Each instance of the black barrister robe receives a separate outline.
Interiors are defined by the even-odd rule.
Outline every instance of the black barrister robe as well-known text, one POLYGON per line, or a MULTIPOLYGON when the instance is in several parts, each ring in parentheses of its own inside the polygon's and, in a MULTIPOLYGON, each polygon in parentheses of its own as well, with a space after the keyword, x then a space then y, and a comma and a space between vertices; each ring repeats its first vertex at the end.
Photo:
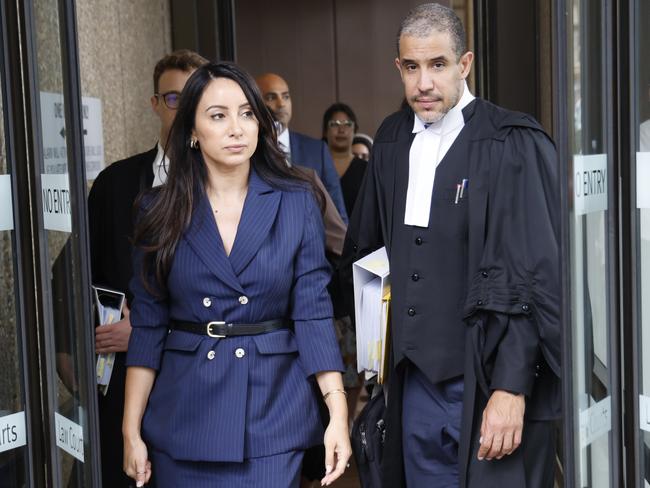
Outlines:
MULTIPOLYGON (((132 265, 131 258, 132 248, 130 239, 133 234, 133 208, 135 200, 141 191, 151 187, 153 180, 153 163, 157 153, 157 147, 149 151, 114 163, 102 171, 95 180, 88 197, 89 221, 89 233, 93 284, 100 285, 127 293, 127 301, 130 305, 131 296, 128 285, 132 275, 132 265)), ((116 354, 113 372, 106 397, 99 393, 99 412, 103 487, 126 487, 132 485, 132 480, 123 473, 123 444, 121 430, 124 402, 125 374, 125 352, 116 354)))
MULTIPOLYGON (((459 459, 462 487, 496 487, 513 486, 524 488, 552 486, 553 443, 551 421, 560 417, 560 320, 558 163, 553 143, 536 121, 526 115, 505 110, 477 98, 463 110, 466 125, 456 141, 469 146, 461 152, 468 158, 467 227, 467 267, 458 271, 466 277, 466 292, 458 306, 465 328, 464 376, 465 390, 459 459), (522 446, 515 453, 500 460, 478 461, 476 457, 482 412, 490 393, 495 388, 526 394, 526 412, 522 446)), ((392 282, 406 282, 402 274, 411 274, 410 256, 390 251, 402 236, 395 232, 403 222, 408 176, 410 146, 413 139, 413 111, 406 109, 388 117, 377 132, 371 160, 348 229, 341 272, 345 286, 351 284, 351 263, 385 244, 389 256, 392 282)), ((384 487, 404 487, 401 441, 401 380, 405 356, 413 361, 434 381, 436 374, 429 357, 445 338, 433 327, 420 327, 416 346, 404 339, 408 315, 404 312, 410 304, 403 287, 393 288, 391 310, 394 370, 391 374, 388 401, 386 446, 383 459, 384 487)), ((426 313, 427 304, 422 302, 415 308, 426 313)), ((432 277, 436 270, 427 270, 432 277)), ((426 269, 427 262, 418 264, 426 269)))

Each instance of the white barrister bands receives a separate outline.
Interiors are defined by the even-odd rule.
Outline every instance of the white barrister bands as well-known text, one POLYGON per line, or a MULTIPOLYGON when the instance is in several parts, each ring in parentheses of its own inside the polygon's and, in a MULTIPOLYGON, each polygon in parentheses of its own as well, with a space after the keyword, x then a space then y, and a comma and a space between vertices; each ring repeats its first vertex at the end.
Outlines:
POLYGON ((0 452, 2 452, 18 448, 26 444, 26 439, 25 416, 23 411, 17 413, 6 415, 0 417, 0 452))
POLYGON ((7 230, 13 230, 14 225, 13 218, 13 203, 12 199, 11 176, 9 175, 0 175, 0 231, 7 230))

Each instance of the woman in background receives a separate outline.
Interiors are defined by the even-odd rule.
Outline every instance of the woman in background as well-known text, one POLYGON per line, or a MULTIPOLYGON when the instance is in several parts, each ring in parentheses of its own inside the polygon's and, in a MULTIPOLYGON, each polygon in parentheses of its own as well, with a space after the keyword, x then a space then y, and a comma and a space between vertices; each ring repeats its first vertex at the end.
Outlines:
POLYGON ((373 143, 373 139, 369 136, 365 134, 361 133, 356 133, 354 136, 352 146, 352 152, 355 157, 367 161, 369 161, 373 143))
POLYGON ((323 137, 326 141, 335 164, 335 168, 339 174, 344 201, 348 215, 351 215, 356 199, 367 165, 366 161, 355 157, 352 151, 353 137, 358 128, 357 119, 352 109, 344 103, 335 103, 326 110, 323 117, 323 137))

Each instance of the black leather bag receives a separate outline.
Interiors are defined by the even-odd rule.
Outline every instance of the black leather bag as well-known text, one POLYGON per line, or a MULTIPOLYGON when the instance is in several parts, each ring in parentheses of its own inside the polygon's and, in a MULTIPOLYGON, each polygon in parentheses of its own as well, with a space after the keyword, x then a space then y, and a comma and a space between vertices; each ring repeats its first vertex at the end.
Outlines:
POLYGON ((384 446, 385 430, 385 423, 384 418, 386 409, 383 390, 371 399, 362 410, 353 425, 351 436, 352 447, 356 462, 360 481, 362 488, 381 488, 381 464, 384 446))

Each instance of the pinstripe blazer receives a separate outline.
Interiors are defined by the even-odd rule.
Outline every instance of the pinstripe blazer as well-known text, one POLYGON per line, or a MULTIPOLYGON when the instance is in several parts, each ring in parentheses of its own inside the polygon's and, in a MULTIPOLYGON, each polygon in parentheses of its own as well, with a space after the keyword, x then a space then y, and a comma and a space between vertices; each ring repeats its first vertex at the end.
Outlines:
POLYGON ((248 192, 231 254, 226 255, 208 200, 203 194, 198 202, 189 226, 178 245, 167 281, 169 293, 165 299, 156 298, 146 291, 141 280, 142 255, 139 249, 134 250, 134 277, 130 285, 134 296, 130 317, 133 328, 128 349, 127 365, 149 367, 158 371, 142 423, 142 436, 153 447, 178 460, 213 461, 234 461, 310 447, 321 440, 322 430, 314 390, 308 377, 317 372, 343 369, 332 321, 332 306, 326 287, 329 281, 329 267, 324 254, 324 236, 322 218, 312 195, 303 189, 283 190, 270 186, 251 170, 248 192), (252 323, 279 318, 292 318, 296 331, 282 330, 261 335, 216 339, 181 331, 168 331, 169 319, 200 322, 219 320, 235 323, 252 323))

